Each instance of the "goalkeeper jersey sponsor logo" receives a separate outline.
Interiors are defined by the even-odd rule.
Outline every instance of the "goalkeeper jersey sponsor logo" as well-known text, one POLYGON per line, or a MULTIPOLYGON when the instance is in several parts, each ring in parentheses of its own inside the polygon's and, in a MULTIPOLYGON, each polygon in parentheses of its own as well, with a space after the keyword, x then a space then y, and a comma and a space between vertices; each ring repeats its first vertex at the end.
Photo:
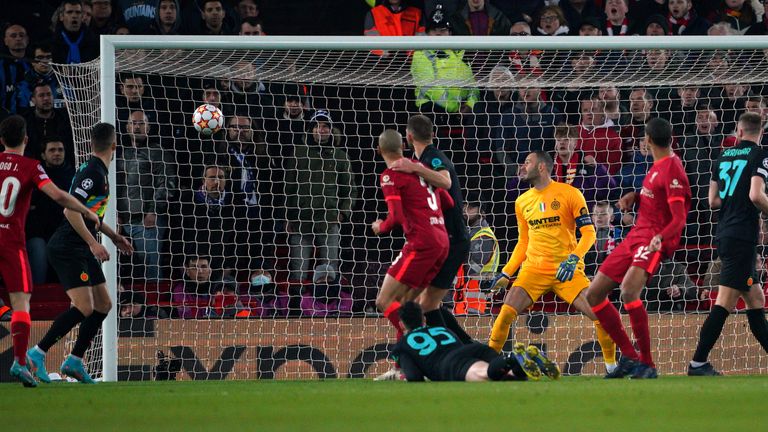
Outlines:
POLYGON ((560 216, 553 216, 551 217, 545 217, 537 219, 533 219, 528 221, 529 227, 536 228, 543 225, 550 226, 559 226, 561 220, 560 216))

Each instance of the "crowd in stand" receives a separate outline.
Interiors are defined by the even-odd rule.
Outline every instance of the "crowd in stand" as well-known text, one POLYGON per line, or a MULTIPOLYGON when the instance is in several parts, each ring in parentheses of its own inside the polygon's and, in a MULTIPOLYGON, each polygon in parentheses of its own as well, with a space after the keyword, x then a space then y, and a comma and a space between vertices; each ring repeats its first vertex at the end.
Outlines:
MULTIPOLYGON (((712 163, 723 147, 733 146, 735 121, 743 111, 759 112, 768 128, 768 85, 744 85, 722 76, 740 61, 767 62, 719 50, 692 62, 711 73, 713 85, 587 89, 514 86, 515 78, 544 76, 549 70, 566 70, 570 77, 593 76, 609 67, 664 72, 688 59, 684 53, 656 50, 633 53, 558 53, 533 50, 490 54, 448 50, 406 52, 371 51, 372 62, 408 61, 414 88, 353 88, 327 85, 124 74, 118 78, 117 118, 119 135, 116 206, 121 230, 132 239, 137 257, 120 265, 120 275, 127 292, 153 290, 170 280, 166 309, 130 307, 148 301, 141 293, 125 294, 125 317, 156 310, 153 316, 189 318, 338 315, 364 311, 372 305, 373 292, 400 239, 374 239, 365 227, 383 208, 377 194, 376 174, 383 168, 376 160, 374 139, 386 124, 404 124, 409 114, 423 112, 435 122, 436 143, 453 158, 467 191, 479 191, 467 213, 478 254, 472 255, 457 285, 468 286, 464 277, 486 280, 514 243, 513 201, 527 186, 517 180, 517 167, 531 150, 546 150, 555 158, 554 178, 582 189, 593 211, 599 240, 586 260, 593 272, 635 222, 632 214, 619 214, 614 205, 622 193, 639 188, 652 160, 642 143, 644 123, 656 115, 666 118, 675 126, 675 149, 689 173, 694 198, 685 235, 688 250, 666 263, 651 282, 648 297, 659 310, 672 310, 709 297, 706 277, 717 264, 710 251, 713 218, 706 202, 712 163), (202 137, 193 131, 187 116, 201 103, 213 104, 225 112, 226 128, 212 137, 202 137), (446 81, 466 83, 452 88, 446 81), (480 86, 479 76, 491 85, 480 86)), ((75 149, 62 86, 49 64, 77 64, 98 57, 98 34, 118 34, 255 36, 280 33, 280 24, 262 16, 259 0, 81 0, 39 1, 16 6, 3 27, 3 47, 0 59, 0 117, 20 112, 29 124, 28 156, 40 159, 54 183, 67 189, 75 171, 75 149)), ((431 35, 590 36, 767 34, 768 18, 761 2, 745 0, 496 0, 386 0, 373 2, 359 21, 365 36, 431 35)), ((61 211, 43 195, 35 195, 27 224, 28 246, 35 284, 56 281, 46 261, 45 244, 62 218, 61 211)), ((256 65, 244 61, 233 66, 243 77, 254 76, 256 65)), ((465 305, 468 310, 487 312, 485 305, 465 305)))

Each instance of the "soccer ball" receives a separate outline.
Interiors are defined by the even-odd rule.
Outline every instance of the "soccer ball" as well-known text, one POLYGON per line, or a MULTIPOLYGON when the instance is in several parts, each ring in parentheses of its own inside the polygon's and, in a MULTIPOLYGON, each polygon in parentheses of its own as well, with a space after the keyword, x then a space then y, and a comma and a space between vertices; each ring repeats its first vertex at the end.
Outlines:
POLYGON ((209 136, 219 131, 224 125, 224 117, 220 109, 213 105, 209 104, 202 104, 195 111, 192 119, 194 128, 203 135, 209 136))

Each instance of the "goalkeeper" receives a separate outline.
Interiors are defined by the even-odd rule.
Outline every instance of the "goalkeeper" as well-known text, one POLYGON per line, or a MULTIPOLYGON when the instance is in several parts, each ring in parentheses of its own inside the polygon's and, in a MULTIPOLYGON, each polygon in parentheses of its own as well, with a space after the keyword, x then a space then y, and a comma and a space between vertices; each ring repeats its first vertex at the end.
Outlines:
POLYGON ((584 272, 583 256, 593 246, 596 236, 583 194, 572 186, 551 180, 553 160, 546 152, 536 151, 527 156, 519 171, 520 179, 528 183, 532 188, 516 199, 515 208, 519 232, 519 237, 510 260, 494 281, 493 289, 507 288, 515 272, 522 267, 512 287, 507 291, 502 308, 494 323, 488 345, 499 353, 508 337, 510 327, 520 312, 526 310, 543 294, 552 291, 593 321, 607 370, 611 372, 616 367, 615 344, 594 315, 583 292, 591 284, 584 272), (575 230, 580 230, 581 237, 577 244, 575 230))

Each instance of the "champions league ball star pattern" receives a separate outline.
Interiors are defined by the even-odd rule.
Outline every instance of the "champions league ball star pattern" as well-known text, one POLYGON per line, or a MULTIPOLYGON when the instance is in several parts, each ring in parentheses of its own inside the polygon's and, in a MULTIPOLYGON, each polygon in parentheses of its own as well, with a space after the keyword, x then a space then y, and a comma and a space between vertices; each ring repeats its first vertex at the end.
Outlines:
POLYGON ((224 125, 224 117, 220 109, 210 104, 205 104, 198 107, 194 112, 192 121, 195 129, 203 135, 209 136, 219 131, 224 125))

